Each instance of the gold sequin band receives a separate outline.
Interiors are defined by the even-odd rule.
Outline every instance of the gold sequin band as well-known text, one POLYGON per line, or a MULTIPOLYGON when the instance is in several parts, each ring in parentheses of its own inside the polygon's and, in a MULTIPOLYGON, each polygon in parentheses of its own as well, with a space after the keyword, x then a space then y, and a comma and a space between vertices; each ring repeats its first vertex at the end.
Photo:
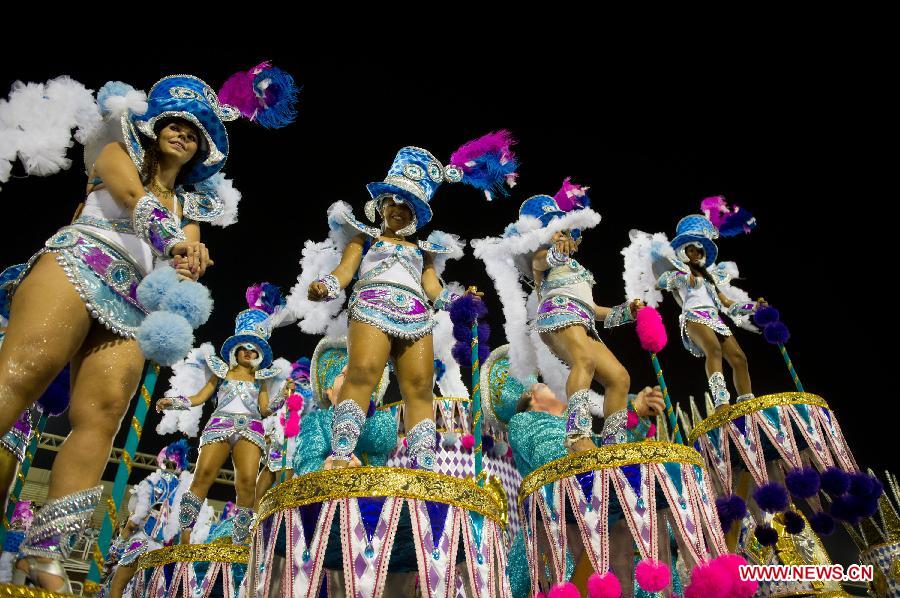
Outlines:
POLYGON ((147 388, 147 387, 142 385, 141 390, 141 396, 148 408, 149 408, 150 404, 152 400, 150 393, 147 388))
POLYGON ((235 563, 247 564, 249 557, 249 546, 245 546, 230 544, 220 544, 194 545, 189 544, 170 546, 151 551, 139 558, 137 565, 139 569, 148 569, 179 562, 202 562, 235 563))
POLYGON ((92 555, 93 560, 99 571, 103 571, 105 566, 105 559, 99 547, 98 542, 93 542, 92 555))
POLYGON ((102 586, 99 583, 87 580, 83 583, 83 595, 95 595, 100 591, 102 586))
POLYGON ((386 467, 358 467, 315 472, 296 477, 277 486, 265 494, 261 501, 255 526, 276 512, 309 504, 345 498, 380 497, 398 497, 439 502, 479 513, 502 525, 505 518, 506 503, 468 479, 462 479, 428 471, 386 467))
POLYGON ((595 470, 636 464, 676 462, 703 466, 703 458, 695 449, 684 445, 650 440, 642 442, 615 444, 581 452, 554 460, 540 467, 531 473, 523 480, 519 491, 518 502, 520 508, 525 498, 546 485, 571 476, 595 470))
POLYGON ((131 426, 134 430, 139 440, 142 434, 142 426, 137 417, 133 417, 131 422, 131 426))
POLYGON ((0 584, 0 597, 31 598, 59 598, 70 597, 70 594, 63 594, 49 591, 38 588, 21 586, 9 584, 0 584))
POLYGON ((700 436, 714 429, 718 428, 735 419, 770 407, 786 405, 804 404, 822 407, 830 410, 829 406, 823 398, 815 394, 795 392, 788 392, 758 397, 735 404, 702 420, 692 431, 689 437, 689 443, 693 445, 700 436))

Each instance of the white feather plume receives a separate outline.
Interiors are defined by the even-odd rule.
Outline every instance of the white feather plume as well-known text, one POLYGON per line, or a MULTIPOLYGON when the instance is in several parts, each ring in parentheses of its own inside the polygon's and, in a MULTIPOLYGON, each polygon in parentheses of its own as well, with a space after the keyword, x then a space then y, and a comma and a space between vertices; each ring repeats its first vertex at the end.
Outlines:
POLYGON ((130 514, 129 519, 134 525, 142 525, 150 513, 152 499, 156 483, 160 481, 162 477, 161 470, 157 469, 142 480, 136 486, 131 489, 131 496, 128 503, 128 509, 130 514))
POLYGON ((290 377, 292 372, 292 364, 286 358, 276 358, 271 366, 279 368, 279 373, 268 381, 268 389, 270 401, 280 395, 284 388, 285 384, 290 377))
POLYGON ((312 301, 308 299, 308 288, 311 283, 334 270, 340 262, 343 247, 339 247, 331 237, 321 242, 305 241, 300 262, 301 271, 287 298, 286 306, 297 319, 301 331, 308 334, 325 334, 332 321, 340 314, 346 295, 342 290, 334 301, 312 301))
MULTIPOLYGON (((186 358, 172 366, 173 373, 169 380, 170 387, 165 396, 181 396, 190 397, 198 393, 213 375, 206 362, 206 357, 215 354, 215 350, 212 344, 207 342, 198 347, 191 350, 186 358)), ((203 410, 203 405, 198 405, 186 411, 166 411, 156 429, 159 434, 173 433, 179 431, 190 437, 196 436, 199 431, 199 423, 203 410)))
POLYGON ((7 100, 0 100, 0 182, 7 182, 14 162, 19 159, 29 175, 45 176, 71 167, 71 160, 66 157, 67 151, 73 144, 72 132, 75 128, 75 138, 81 141, 96 133, 102 124, 100 111, 95 102, 91 90, 86 89, 82 84, 66 76, 61 76, 44 83, 25 83, 18 81, 13 84, 7 100))
POLYGON ((433 262, 436 274, 441 277, 446 267, 447 262, 451 260, 460 260, 464 255, 464 250, 467 243, 457 235, 436 230, 431 232, 427 238, 428 242, 443 246, 448 249, 452 250, 451 253, 441 254, 435 254, 433 262))
POLYGON ((456 341, 453 336, 453 324, 447 311, 440 311, 435 314, 436 323, 433 334, 434 357, 442 362, 446 369, 442 377, 436 382, 442 397, 469 398, 469 391, 462 379, 461 368, 452 355, 452 349, 456 341))
POLYGON ((200 510, 194 527, 190 535, 191 544, 205 544, 207 540, 213 524, 216 519, 215 511, 208 501, 204 500, 203 504, 200 510))
POLYGON ((110 143, 124 141, 121 123, 121 116, 129 110, 136 114, 142 114, 146 112, 148 105, 145 92, 136 90, 129 85, 119 82, 108 82, 97 94, 97 100, 102 118, 101 124, 82 140, 84 147, 84 158, 85 172, 89 173, 95 162, 97 157, 104 147, 110 143))
POLYGON ((193 479, 193 473, 186 471, 182 471, 179 477, 179 484, 168 515, 163 528, 163 537, 166 542, 180 533, 180 524, 179 520, 181 503, 182 498, 185 492, 189 489, 193 479))
POLYGON ((625 282, 625 295, 628 300, 638 298, 648 305, 656 307, 662 302, 663 295, 656 285, 660 269, 659 262, 674 253, 665 234, 661 233, 650 234, 637 230, 632 230, 628 233, 631 240, 630 245, 624 248, 621 253, 624 257, 624 265, 623 278, 625 282))
POLYGON ((216 184, 215 191, 218 197, 224 204, 224 209, 221 215, 211 221, 211 224, 224 228, 230 226, 238 221, 238 207, 242 197, 241 192, 234 187, 233 180, 226 178, 223 175, 216 184))

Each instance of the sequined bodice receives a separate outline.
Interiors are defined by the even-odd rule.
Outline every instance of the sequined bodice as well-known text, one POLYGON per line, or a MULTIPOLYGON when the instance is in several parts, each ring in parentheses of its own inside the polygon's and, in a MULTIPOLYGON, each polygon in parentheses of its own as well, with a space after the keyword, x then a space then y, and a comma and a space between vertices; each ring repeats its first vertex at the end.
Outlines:
POLYGON ((233 413, 249 413, 256 417, 262 418, 258 403, 259 391, 258 382, 253 381, 231 380, 226 379, 221 381, 217 393, 217 399, 216 412, 233 413))
POLYGON ((545 272, 541 285, 541 296, 544 300, 557 295, 565 295, 574 297, 589 305, 593 305, 592 287, 595 283, 592 273, 581 265, 576 259, 572 258, 565 265, 553 267, 545 272))
POLYGON ((422 291, 421 280, 424 264, 424 256, 422 250, 417 247, 401 245, 381 240, 374 242, 364 257, 359 270, 359 283, 384 282, 403 285, 412 289, 422 291))

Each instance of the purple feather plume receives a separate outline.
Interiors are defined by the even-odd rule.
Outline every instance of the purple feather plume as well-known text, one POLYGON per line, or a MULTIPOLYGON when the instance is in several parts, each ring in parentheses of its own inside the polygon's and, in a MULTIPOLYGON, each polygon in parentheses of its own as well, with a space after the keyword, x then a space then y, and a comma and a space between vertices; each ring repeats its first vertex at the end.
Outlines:
POLYGON ((303 357, 292 363, 291 380, 309 380, 311 363, 310 359, 306 357, 303 357))

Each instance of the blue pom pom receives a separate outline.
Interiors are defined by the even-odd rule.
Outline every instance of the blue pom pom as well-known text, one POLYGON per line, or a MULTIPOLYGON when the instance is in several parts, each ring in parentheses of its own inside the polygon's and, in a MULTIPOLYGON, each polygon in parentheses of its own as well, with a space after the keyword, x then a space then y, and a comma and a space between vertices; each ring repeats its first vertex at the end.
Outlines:
POLYGON ((183 317, 171 312, 163 311, 157 311, 148 315, 138 329, 136 336, 140 347, 145 357, 163 366, 170 366, 187 356, 194 342, 193 330, 189 322, 183 317))
POLYGON ((791 495, 798 498, 805 499, 815 496, 818 492, 821 486, 820 476, 817 470, 811 467, 807 467, 790 471, 786 474, 786 485, 791 495))
POLYGON ((830 467, 821 473, 821 487, 827 493, 833 496, 839 496, 847 492, 849 488, 850 480, 848 474, 842 470, 836 467, 830 467))
POLYGON ((753 319, 755 324, 760 327, 764 327, 780 320, 780 315, 777 309, 769 306, 762 306, 753 315, 753 319))
POLYGON ((770 526, 766 525, 762 525, 755 528, 754 533, 757 540, 764 546, 773 546, 777 543, 778 537, 778 533, 770 526))
POLYGON ((871 497, 875 489, 875 485, 876 479, 863 472, 856 472, 850 475, 850 482, 848 491, 851 495, 862 498, 871 497))
POLYGON ((756 489, 753 494, 755 500, 760 509, 769 513, 775 513, 783 511, 788 508, 789 500, 788 493, 785 487, 775 482, 771 482, 756 489))
POLYGON ((779 321, 766 326, 763 330, 763 335, 767 342, 771 344, 784 344, 789 340, 790 336, 787 326, 783 322, 779 321))
POLYGON ((816 512, 810 519, 810 526, 813 531, 820 536, 829 536, 835 531, 835 521, 833 517, 827 513, 823 512, 816 512))
POLYGON ((97 104, 100 108, 102 114, 106 116, 109 112, 105 105, 107 100, 111 97, 120 96, 124 96, 128 93, 135 90, 132 86, 126 83, 119 81, 107 81, 100 89, 97 93, 97 104))
POLYGON ((805 522, 801 515, 796 512, 791 510, 784 513, 784 523, 786 531, 790 534, 799 534, 805 527, 805 522))
POLYGON ((160 309, 175 313, 185 318, 190 324, 195 329, 208 321, 213 307, 213 301, 209 290, 203 285, 194 281, 182 280, 170 288, 160 304, 160 309))
POLYGON ((297 114, 296 106, 299 90, 290 74, 277 67, 269 67, 254 77, 254 87, 258 93, 263 93, 266 101, 266 108, 262 108, 257 111, 255 121, 262 126, 268 128, 281 128, 295 121, 297 114), (261 86, 263 82, 268 83, 264 90, 261 86))
POLYGON ((155 311, 159 309, 162 301, 171 288, 178 284, 179 280, 177 275, 174 269, 168 266, 163 266, 155 270, 143 278, 137 289, 137 297, 140 303, 149 311, 155 311))
POLYGON ((41 410, 50 417, 55 417, 60 415, 65 412, 69 405, 71 384, 70 377, 70 369, 68 363, 61 372, 56 377, 37 402, 41 410))

